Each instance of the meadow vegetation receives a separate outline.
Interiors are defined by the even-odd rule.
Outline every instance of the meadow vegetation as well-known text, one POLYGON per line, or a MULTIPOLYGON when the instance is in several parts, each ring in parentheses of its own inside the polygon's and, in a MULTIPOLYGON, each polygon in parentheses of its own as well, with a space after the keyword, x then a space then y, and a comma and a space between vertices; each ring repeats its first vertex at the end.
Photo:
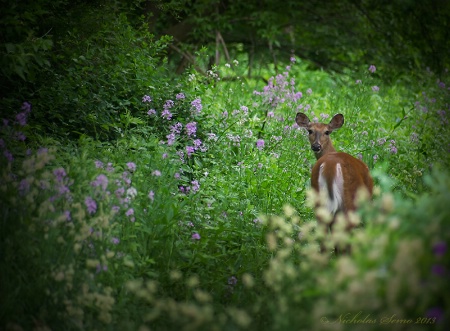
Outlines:
MULTIPOLYGON (((386 84, 382 64, 372 63, 340 73, 311 70, 308 62, 293 54, 279 69, 269 65, 259 73, 267 80, 249 78, 247 58, 239 55, 229 63, 222 63, 203 74, 192 68, 173 78, 164 54, 169 38, 155 39, 145 31, 128 27, 125 17, 118 16, 113 26, 82 40, 69 34, 65 43, 78 42, 74 52, 58 53, 62 67, 45 69, 40 79, 49 83, 19 102, 18 95, 2 98, 2 125, 0 129, 0 271, 0 329, 108 330, 405 330, 444 330, 450 319, 449 285, 450 195, 448 122, 450 82, 448 72, 438 75, 429 70, 399 76, 386 84), (327 238, 330 254, 320 254, 315 220, 309 197, 309 172, 315 161, 305 134, 294 122, 297 111, 305 112, 312 120, 327 122, 337 112, 345 115, 345 126, 331 135, 336 148, 358 157, 368 164, 377 186, 373 202, 364 201, 354 218, 360 225, 350 234, 338 230, 327 238), (337 257, 331 253, 334 242, 350 242, 354 253, 337 257)), ((197 53, 199 63, 209 61, 203 52, 197 53)))

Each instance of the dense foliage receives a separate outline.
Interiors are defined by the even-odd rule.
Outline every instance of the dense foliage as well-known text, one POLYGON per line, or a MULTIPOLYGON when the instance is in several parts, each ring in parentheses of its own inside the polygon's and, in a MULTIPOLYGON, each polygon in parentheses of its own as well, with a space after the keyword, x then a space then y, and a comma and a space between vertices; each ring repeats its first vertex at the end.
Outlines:
POLYGON ((391 75, 400 71, 407 72, 420 68, 425 64, 435 71, 440 72, 449 65, 450 46, 449 41, 450 4, 445 1, 436 0, 416 1, 412 0, 378 1, 369 0, 359 1, 351 0, 322 2, 317 0, 300 1, 296 0, 279 1, 275 0, 253 1, 207 1, 175 0, 162 2, 155 1, 147 10, 157 31, 173 35, 178 46, 184 53, 177 51, 187 61, 191 60, 188 54, 205 45, 209 46, 212 60, 217 63, 221 55, 229 62, 230 54, 246 54, 255 63, 262 67, 269 62, 277 64, 294 53, 309 61, 317 68, 341 71, 345 68, 368 63, 382 63, 389 69, 384 78, 395 79, 395 75, 391 75), (171 8, 165 11, 160 8, 171 8))
MULTIPOLYGON (((448 290, 450 225, 449 124, 449 71, 418 70, 405 74, 403 67, 393 73, 395 58, 385 54, 385 61, 373 62, 359 56, 339 73, 315 70, 309 55, 295 49, 273 61, 273 50, 259 56, 264 65, 258 67, 251 55, 236 48, 225 62, 209 56, 213 48, 193 49, 173 42, 177 36, 156 36, 168 14, 182 16, 208 9, 208 2, 160 2, 118 1, 107 6, 102 2, 77 1, 73 4, 42 0, 12 5, 1 15, 2 41, 6 42, 1 54, 2 76, 0 147, 0 329, 103 330, 405 330, 444 330, 450 319, 448 290), (327 122, 337 111, 345 115, 345 126, 331 135, 336 148, 366 161, 376 182, 374 201, 361 201, 361 208, 351 217, 360 225, 351 234, 337 230, 325 240, 329 253, 319 253, 318 241, 322 235, 316 228, 309 185, 310 168, 315 161, 304 132, 293 121, 300 110, 316 121, 327 122), (180 51, 192 61, 183 74, 175 75, 168 49, 180 51), (335 243, 352 243, 352 255, 336 256, 331 252, 335 243), (150 21, 148 13, 160 10, 162 21, 150 21)), ((292 10, 291 20, 298 14, 288 1, 284 9, 267 2, 260 8, 267 11, 266 29, 273 28, 285 11, 292 10)), ((229 14, 254 12, 252 3, 232 4, 220 24, 225 24, 229 14)), ((412 51, 418 67, 435 66, 431 57, 412 51)), ((206 21, 196 36, 207 38, 214 16, 200 16, 206 21)), ((262 34, 275 45, 284 39, 261 28, 254 35, 262 34)), ((399 11, 396 1, 386 18, 375 16, 377 24, 399 11)), ((303 38, 312 43, 322 41, 304 32, 303 38)), ((345 57, 363 48, 353 48, 345 57)))

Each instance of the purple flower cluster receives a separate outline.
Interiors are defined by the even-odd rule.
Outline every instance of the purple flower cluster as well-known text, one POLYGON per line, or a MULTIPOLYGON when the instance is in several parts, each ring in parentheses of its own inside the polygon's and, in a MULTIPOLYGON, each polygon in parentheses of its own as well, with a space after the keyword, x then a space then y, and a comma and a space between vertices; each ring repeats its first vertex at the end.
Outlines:
POLYGON ((256 143, 256 147, 260 150, 262 150, 263 149, 265 145, 265 141, 262 139, 258 139, 256 143))
POLYGON ((197 129, 196 122, 190 122, 188 123, 187 123, 185 128, 187 136, 195 136, 196 134, 197 129))
POLYGON ((390 140, 390 142, 389 149, 391 154, 397 154, 398 150, 397 149, 395 140, 390 140))
POLYGON ((31 104, 28 102, 24 102, 21 108, 22 112, 18 113, 16 116, 16 120, 20 126, 25 126, 26 124, 27 118, 31 111, 31 104))
MULTIPOLYGON (((262 97, 263 104, 267 105, 274 109, 281 104, 288 103, 288 105, 292 106, 297 103, 303 96, 302 92, 296 91, 295 86, 295 79, 289 77, 290 66, 287 66, 287 71, 282 74, 279 74, 270 78, 267 85, 264 87, 262 92, 258 91, 253 91, 254 94, 262 97)), ((312 93, 312 90, 309 91, 312 93)))
POLYGON ((148 103, 152 101, 151 97, 147 95, 144 95, 143 99, 142 97, 142 102, 145 103, 147 102, 148 103))
MULTIPOLYGON (((6 131, 8 137, 7 141, 13 140, 20 141, 25 141, 26 137, 22 131, 16 131, 13 127, 9 127, 10 121, 9 119, 3 119, 3 125, 4 126, 0 127, 0 131, 6 131)), ((14 124, 18 124, 20 126, 24 126, 27 124, 27 120, 28 116, 31 112, 31 104, 28 102, 23 102, 20 113, 16 114, 14 124)), ((7 149, 6 142, 2 139, 0 139, 0 147, 2 151, 3 156, 7 159, 8 163, 12 163, 14 161, 14 157, 11 151, 7 149)))
POLYGON ((136 164, 132 162, 129 162, 126 164, 128 169, 130 172, 134 172, 136 169, 136 164))
POLYGON ((152 191, 150 191, 148 195, 148 198, 153 202, 154 201, 155 193, 152 191))
POLYGON ((201 99, 199 98, 196 99, 191 102, 191 104, 192 106, 196 112, 197 113, 201 113, 202 109, 203 105, 202 107, 201 99))
POLYGON ((171 120, 173 115, 168 109, 164 109, 161 114, 162 117, 167 120, 171 120))
POLYGON ((67 175, 65 169, 61 167, 62 168, 57 168, 53 170, 53 172, 55 183, 55 188, 57 192, 57 194, 56 195, 51 197, 50 200, 53 201, 61 197, 65 197, 67 200, 71 200, 72 198, 69 186, 71 183, 70 179, 67 175))
POLYGON ((97 209, 97 205, 96 201, 92 198, 88 196, 88 197, 85 198, 85 205, 89 214, 91 214, 91 215, 95 213, 97 209))
POLYGON ((102 174, 101 174, 97 176, 97 178, 90 184, 94 187, 98 187, 102 188, 103 192, 104 190, 105 192, 108 185, 108 179, 106 175, 102 174))
POLYGON ((199 191, 200 187, 200 185, 198 181, 197 180, 193 180, 192 182, 191 180, 191 186, 182 186, 184 185, 179 186, 179 189, 181 193, 186 194, 191 193, 189 192, 195 193, 199 191))

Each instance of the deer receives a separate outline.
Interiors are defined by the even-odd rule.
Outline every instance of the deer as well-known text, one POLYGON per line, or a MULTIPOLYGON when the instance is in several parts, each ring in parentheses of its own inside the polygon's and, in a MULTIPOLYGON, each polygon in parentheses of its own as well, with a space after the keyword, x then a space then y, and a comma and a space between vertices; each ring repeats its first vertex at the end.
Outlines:
MULTIPOLYGON (((309 142, 317 160, 311 171, 311 186, 317 194, 318 200, 315 205, 316 217, 319 225, 324 227, 325 232, 332 232, 339 213, 344 214, 345 230, 349 232, 355 226, 348 217, 348 212, 357 210, 356 198, 359 191, 365 190, 371 199, 373 192, 373 180, 370 174, 368 166, 360 160, 344 152, 337 152, 333 146, 330 135, 333 131, 342 127, 344 123, 344 116, 341 114, 335 114, 328 124, 311 122, 305 113, 298 112, 295 121, 299 127, 307 129, 308 133, 309 142), (323 215, 319 215, 318 210, 319 206, 324 206, 328 213, 328 220, 324 219, 323 215)), ((321 252, 325 253, 325 247, 322 241, 321 246, 321 252)), ((342 251, 350 253, 350 246, 348 246, 342 251)), ((335 254, 339 253, 340 249, 337 245, 335 248, 335 254)))

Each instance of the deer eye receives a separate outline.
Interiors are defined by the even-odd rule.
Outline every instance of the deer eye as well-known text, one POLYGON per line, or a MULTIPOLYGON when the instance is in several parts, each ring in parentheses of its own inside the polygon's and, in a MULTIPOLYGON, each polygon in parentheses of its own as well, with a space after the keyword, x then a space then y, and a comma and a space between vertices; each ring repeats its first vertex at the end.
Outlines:
POLYGON ((332 131, 327 131, 329 130, 325 131, 325 135, 329 135, 331 132, 332 131))
POLYGON ((308 130, 308 132, 310 135, 314 133, 313 132, 312 130, 308 130))

